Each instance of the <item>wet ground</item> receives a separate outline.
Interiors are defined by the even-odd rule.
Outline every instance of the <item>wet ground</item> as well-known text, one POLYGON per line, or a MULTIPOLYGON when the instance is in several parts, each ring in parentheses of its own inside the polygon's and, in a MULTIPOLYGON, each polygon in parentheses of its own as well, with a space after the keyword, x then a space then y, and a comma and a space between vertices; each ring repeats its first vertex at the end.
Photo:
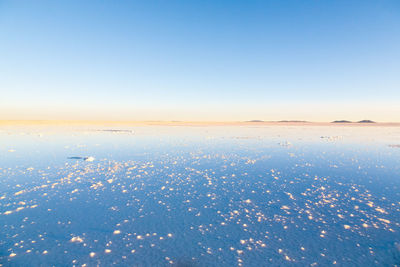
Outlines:
POLYGON ((0 132, 0 263, 4 266, 226 266, 280 266, 284 265, 313 266, 337 265, 342 266, 400 265, 400 127, 278 127, 176 127, 158 126, 113 128, 107 127, 84 127, 73 129, 47 128, 43 127, 3 127, 0 132))

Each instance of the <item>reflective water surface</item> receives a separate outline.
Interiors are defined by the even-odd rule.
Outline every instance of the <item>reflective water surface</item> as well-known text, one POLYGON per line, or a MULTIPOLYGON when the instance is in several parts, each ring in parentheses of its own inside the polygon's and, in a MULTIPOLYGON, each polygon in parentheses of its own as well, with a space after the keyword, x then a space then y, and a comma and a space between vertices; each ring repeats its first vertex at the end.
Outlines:
POLYGON ((0 263, 4 266, 204 266, 279 266, 283 265, 320 266, 336 264, 341 266, 400 265, 400 127, 316 127, 309 126, 233 127, 93 127, 3 127, 0 131, 0 263))

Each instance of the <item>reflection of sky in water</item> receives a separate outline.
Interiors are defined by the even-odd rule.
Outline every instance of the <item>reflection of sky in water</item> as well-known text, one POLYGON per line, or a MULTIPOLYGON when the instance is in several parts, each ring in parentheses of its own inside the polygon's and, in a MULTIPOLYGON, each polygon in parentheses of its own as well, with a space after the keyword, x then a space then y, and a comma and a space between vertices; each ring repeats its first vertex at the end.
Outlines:
POLYGON ((267 127, 263 128, 249 127, 135 127, 134 134, 127 132, 108 132, 88 130, 63 131, 32 129, 24 133, 19 129, 4 129, 0 134, 0 261, 4 266, 95 265, 108 266, 112 264, 142 266, 175 264, 179 266, 264 265, 280 265, 290 263, 301 265, 324 265, 336 263, 340 265, 391 265, 400 263, 400 149, 388 145, 400 143, 400 128, 314 127, 267 127), (67 158, 94 156, 94 162, 67 158))

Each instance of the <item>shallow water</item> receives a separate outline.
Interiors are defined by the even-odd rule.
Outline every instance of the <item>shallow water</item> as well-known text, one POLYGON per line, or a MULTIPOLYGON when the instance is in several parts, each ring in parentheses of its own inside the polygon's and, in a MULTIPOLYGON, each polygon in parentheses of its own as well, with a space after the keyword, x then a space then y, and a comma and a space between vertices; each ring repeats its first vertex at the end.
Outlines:
POLYGON ((89 126, 76 128, 46 127, 2 127, 0 133, 0 262, 4 266, 108 266, 113 265, 126 266, 246 266, 279 265, 318 266, 337 264, 343 266, 400 265, 400 147, 400 127, 294 127, 282 126, 260 127, 122 127, 118 128, 89 126), (93 161, 84 158, 93 157, 93 161))

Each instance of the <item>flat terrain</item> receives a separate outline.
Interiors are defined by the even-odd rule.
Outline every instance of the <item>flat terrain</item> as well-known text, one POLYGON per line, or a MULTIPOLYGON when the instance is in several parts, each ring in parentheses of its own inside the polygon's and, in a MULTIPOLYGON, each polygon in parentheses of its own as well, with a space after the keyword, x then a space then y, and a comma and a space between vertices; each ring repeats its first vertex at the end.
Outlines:
POLYGON ((214 124, 164 124, 91 124, 61 123, 56 125, 42 122, 31 124, 3 124, 0 128, 0 263, 6 266, 51 266, 67 265, 112 266, 280 266, 291 264, 302 266, 325 266, 335 264, 342 266, 393 266, 400 263, 400 127, 340 126, 329 124, 288 124, 276 123, 214 124))

